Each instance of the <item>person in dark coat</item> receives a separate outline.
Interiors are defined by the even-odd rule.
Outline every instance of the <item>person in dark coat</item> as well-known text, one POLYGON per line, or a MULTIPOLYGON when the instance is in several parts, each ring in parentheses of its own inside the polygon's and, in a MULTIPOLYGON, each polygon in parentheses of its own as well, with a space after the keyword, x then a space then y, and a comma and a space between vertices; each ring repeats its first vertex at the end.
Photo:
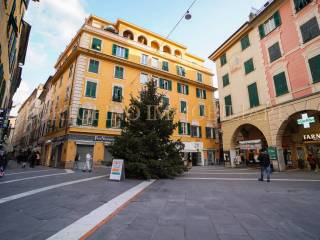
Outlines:
POLYGON ((261 149, 260 153, 258 157, 259 163, 260 161, 261 173, 261 177, 257 180, 262 181, 264 181, 264 176, 266 173, 267 177, 267 182, 270 182, 271 168, 271 163, 270 159, 269 154, 268 154, 266 149, 261 149))
POLYGON ((30 168, 34 168, 36 161, 36 157, 37 159, 36 154, 35 152, 31 152, 30 159, 29 158, 30 168))

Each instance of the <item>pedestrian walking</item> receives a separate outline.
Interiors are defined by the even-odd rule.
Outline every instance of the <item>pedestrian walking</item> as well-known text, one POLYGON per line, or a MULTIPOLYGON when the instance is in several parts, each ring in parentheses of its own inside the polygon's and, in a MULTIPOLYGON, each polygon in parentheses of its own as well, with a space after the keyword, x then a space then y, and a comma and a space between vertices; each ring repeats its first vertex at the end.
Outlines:
POLYGON ((268 154, 266 149, 261 149, 259 154, 258 159, 260 163, 261 171, 261 176, 258 180, 260 181, 264 181, 264 176, 266 173, 267 177, 267 182, 270 182, 271 168, 271 164, 269 154, 268 154))
POLYGON ((76 153, 76 156, 75 156, 73 169, 79 169, 79 165, 80 157, 79 153, 76 153))
POLYGON ((307 159, 307 160, 309 163, 310 167, 312 171, 316 171, 316 160, 312 153, 309 153, 307 159))
POLYGON ((84 167, 83 172, 87 171, 90 172, 92 171, 92 157, 90 153, 88 152, 86 155, 86 159, 84 167))

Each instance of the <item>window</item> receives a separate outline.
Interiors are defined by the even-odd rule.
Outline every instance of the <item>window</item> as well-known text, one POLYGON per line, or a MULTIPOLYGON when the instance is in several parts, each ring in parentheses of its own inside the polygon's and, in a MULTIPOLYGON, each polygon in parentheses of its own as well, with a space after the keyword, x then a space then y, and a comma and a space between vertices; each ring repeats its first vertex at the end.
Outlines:
POLYGON ((313 83, 317 83, 320 82, 320 55, 318 55, 310 59, 309 60, 309 65, 313 81, 313 83))
POLYGON ((276 94, 277 97, 285 94, 289 92, 288 89, 286 78, 286 76, 284 72, 278 74, 273 77, 274 81, 275 88, 276 94))
POLYGON ((294 3, 296 12, 299 12, 301 10, 307 5, 311 2, 313 1, 311 0, 294 0, 294 3))
POLYGON ((142 54, 141 59, 141 64, 146 65, 148 65, 148 55, 142 54))
POLYGON ((223 54, 220 58, 220 62, 221 66, 223 66, 227 63, 227 59, 226 54, 223 54))
POLYGON ((184 68, 180 66, 175 67, 177 68, 177 74, 180 76, 186 77, 185 76, 186 73, 184 68))
POLYGON ((90 109, 80 108, 79 111, 77 121, 77 125, 82 126, 92 126, 96 127, 98 126, 99 112, 98 110, 94 110, 90 109))
POLYGON ((279 42, 278 42, 274 44, 270 47, 268 49, 270 59, 270 63, 271 63, 276 60, 280 58, 282 56, 280 48, 279 42))
POLYGON ((201 73, 197 72, 197 80, 198 82, 202 82, 203 80, 203 75, 201 73))
POLYGON ((232 104, 232 100, 231 95, 229 95, 224 98, 225 102, 225 112, 226 116, 231 116, 233 113, 232 104))
POLYGON ((205 106, 202 104, 200 104, 199 107, 199 115, 203 117, 204 115, 205 117, 205 106))
POLYGON ((70 94, 70 88, 69 85, 66 89, 65 97, 65 101, 69 100, 70 94))
POLYGON ((99 61, 92 59, 90 59, 89 66, 89 72, 96 73, 98 73, 99 69, 99 61))
POLYGON ((250 103, 250 108, 256 107, 260 105, 259 100, 258 92, 257 88, 257 84, 255 83, 254 83, 248 86, 249 101, 250 103))
POLYGON ((253 60, 252 58, 248 60, 244 63, 245 73, 246 74, 248 74, 252 72, 253 70, 254 72, 254 65, 253 60))
POLYGON ((113 96, 112 100, 118 102, 122 102, 122 87, 118 86, 114 86, 113 89, 113 96))
POLYGON ((202 137, 202 133, 201 128, 200 126, 191 126, 191 136, 194 137, 200 138, 202 137))
POLYGON ((197 98, 206 99, 206 90, 202 89, 196 88, 196 94, 197 98))
POLYGON ((224 87, 230 84, 229 77, 229 76, 230 75, 226 74, 222 77, 223 87, 224 87))
POLYGON ((262 23, 259 27, 259 31, 260 37, 261 39, 265 37, 268 34, 281 25, 281 17, 279 11, 276 11, 274 15, 263 24, 262 23))
POLYGON ((187 95, 189 94, 189 86, 185 84, 177 83, 177 87, 178 93, 181 93, 187 95))
POLYGON ((106 128, 110 128, 119 129, 123 127, 123 114, 121 113, 109 112, 107 113, 106 128))
POLYGON ((311 40, 320 35, 320 31, 316 16, 314 17, 302 25, 300 26, 300 30, 302 35, 303 43, 305 43, 311 40))
POLYGON ((86 84, 86 89, 85 96, 88 97, 95 98, 96 96, 96 89, 97 83, 95 82, 87 81, 86 84))
POLYGON ((73 66, 75 65, 72 64, 69 69, 69 73, 68 78, 70 79, 72 77, 73 73, 73 66))
POLYGON ((166 109, 168 108, 170 104, 169 99, 168 97, 164 97, 163 95, 162 99, 162 103, 164 107, 165 105, 166 109))
POLYGON ((59 83, 59 89, 62 85, 63 79, 63 76, 61 76, 59 83))
POLYGON ((191 130, 190 123, 183 122, 179 122, 178 127, 178 131, 179 135, 190 135, 191 130))
POLYGON ((180 112, 186 114, 187 112, 187 102, 185 101, 180 101, 180 112))
POLYGON ((169 63, 167 61, 163 61, 162 64, 162 70, 167 71, 169 71, 169 63))
POLYGON ((142 84, 146 84, 148 81, 148 74, 142 73, 140 75, 140 83, 142 84))
POLYGON ((101 51, 101 49, 102 41, 100 39, 94 38, 93 37, 92 42, 91 48, 94 50, 101 51))
POLYGON ((152 80, 155 82, 155 86, 158 87, 159 85, 159 77, 155 76, 152 76, 152 80))
POLYGON ((118 79, 124 79, 124 68, 119 66, 115 66, 115 68, 114 77, 118 79))
POLYGON ((215 129, 210 127, 206 127, 206 138, 211 139, 215 139, 216 138, 215 135, 215 129))
POLYGON ((112 55, 115 56, 122 58, 128 59, 129 53, 129 49, 127 48, 122 47, 115 44, 113 44, 112 51, 112 55))
POLYGON ((248 35, 244 36, 241 40, 241 44, 242 50, 244 50, 250 46, 250 43, 249 36, 248 35))
POLYGON ((161 89, 170 90, 171 92, 172 88, 172 82, 169 80, 165 80, 167 79, 160 78, 159 81, 159 86, 161 89))
POLYGON ((155 68, 159 68, 159 59, 157 58, 152 57, 151 62, 151 66, 155 68))

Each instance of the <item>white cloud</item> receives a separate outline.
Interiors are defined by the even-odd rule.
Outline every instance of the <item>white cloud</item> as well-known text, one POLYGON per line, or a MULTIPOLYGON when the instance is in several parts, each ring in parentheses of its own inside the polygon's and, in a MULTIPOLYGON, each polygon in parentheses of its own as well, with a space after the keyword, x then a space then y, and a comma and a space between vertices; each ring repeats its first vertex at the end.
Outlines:
POLYGON ((13 99, 13 107, 10 113, 10 115, 15 116, 17 115, 17 113, 21 106, 28 97, 29 97, 33 90, 25 81, 22 81, 19 88, 18 89, 13 99))

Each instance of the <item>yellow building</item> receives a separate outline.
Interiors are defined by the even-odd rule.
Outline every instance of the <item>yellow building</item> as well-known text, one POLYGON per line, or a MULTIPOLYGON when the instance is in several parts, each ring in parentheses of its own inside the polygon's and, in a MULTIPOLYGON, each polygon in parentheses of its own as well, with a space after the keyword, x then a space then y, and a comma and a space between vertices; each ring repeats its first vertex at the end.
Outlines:
POLYGON ((0 1, 0 107, 10 110, 12 106, 12 98, 20 84, 21 80, 22 66, 24 65, 28 42, 31 26, 24 20, 24 16, 29 4, 29 0, 23 0, 19 1, 15 0, 0 1))
POLYGON ((209 164, 215 160, 215 151, 219 149, 215 139, 215 107, 213 94, 215 89, 212 85, 212 72, 203 66, 204 60, 187 52, 186 47, 147 30, 122 20, 112 23, 95 16, 90 16, 85 22, 72 41, 60 56, 56 64, 56 72, 50 80, 50 100, 47 104, 47 111, 50 115, 46 123, 43 150, 46 164, 52 166, 71 167, 77 151, 80 155, 81 160, 85 160, 85 154, 91 152, 96 163, 112 159, 107 147, 115 136, 121 133, 120 119, 124 108, 129 105, 130 95, 137 96, 144 84, 152 78, 157 81, 158 90, 166 95, 165 101, 169 101, 170 106, 176 109, 177 113, 175 121, 181 121, 179 128, 173 135, 173 139, 181 139, 185 144, 185 152, 190 154, 195 164, 209 164))

